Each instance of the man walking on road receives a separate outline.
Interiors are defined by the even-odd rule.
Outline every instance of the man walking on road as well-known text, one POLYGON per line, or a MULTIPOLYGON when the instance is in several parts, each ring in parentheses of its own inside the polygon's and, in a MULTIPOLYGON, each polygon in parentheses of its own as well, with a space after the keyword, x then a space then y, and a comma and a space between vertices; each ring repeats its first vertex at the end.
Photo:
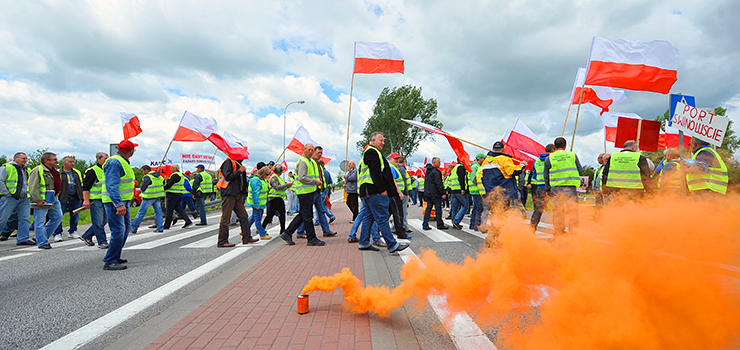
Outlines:
MULTIPOLYGON (((60 173, 61 177, 61 191, 59 197, 60 202, 62 205, 62 214, 69 212, 69 227, 68 234, 70 238, 81 238, 76 232, 79 218, 79 213, 74 213, 74 211, 82 206, 83 197, 82 184, 82 175, 79 170, 74 169, 75 159, 69 156, 64 156, 62 160, 63 167, 60 173)), ((55 235, 61 236, 63 231, 61 223, 55 231, 55 235)))
MULTIPOLYGON (((13 160, 0 167, 0 228, 4 228, 9 219, 14 212, 17 212, 17 228, 16 245, 33 245, 36 243, 29 238, 30 216, 30 203, 28 199, 28 188, 29 178, 26 166, 28 158, 25 153, 19 152, 14 155, 13 160)), ((8 240, 10 233, 0 235, 0 241, 4 241, 8 240)))
POLYGON ((452 219, 452 224, 453 228, 460 230, 463 228, 460 223, 468 210, 469 202, 466 195, 468 178, 466 168, 458 158, 458 162, 452 169, 449 176, 450 191, 452 197, 450 206, 451 210, 450 215, 452 219))
POLYGON ((222 202, 221 218, 220 218, 217 247, 234 247, 235 244, 229 242, 229 227, 232 213, 234 213, 238 218, 241 229, 242 243, 245 244, 260 241, 251 237, 249 218, 245 208, 244 195, 247 190, 246 171, 246 167, 242 164, 242 160, 235 160, 228 157, 222 164, 219 171, 219 177, 216 187, 220 191, 222 202))
POLYGON ((318 190, 318 187, 322 185, 320 178, 318 166, 311 157, 314 153, 314 146, 309 143, 305 145, 303 154, 296 164, 296 180, 295 187, 299 203, 299 211, 285 231, 279 236, 289 245, 295 244, 292 239, 292 235, 302 223, 306 233, 308 246, 322 246, 326 243, 317 238, 313 225, 313 207, 318 190))
POLYGON ((603 166, 602 175, 603 176, 602 183, 606 195, 612 195, 615 201, 624 200, 639 200, 643 198, 645 191, 652 192, 652 184, 651 171, 648 164, 647 158, 638 151, 637 141, 631 140, 624 143, 624 149, 619 152, 615 152, 607 161, 603 166))
POLYGON ((361 197, 370 214, 366 216, 362 224, 359 246, 359 250, 366 250, 379 251, 370 242, 370 231, 375 221, 385 241, 388 251, 392 253, 408 248, 409 244, 397 242, 391 233, 388 220, 390 203, 389 192, 396 190, 395 184, 388 161, 384 159, 381 152, 385 142, 384 135, 379 132, 373 132, 370 144, 365 150, 359 165, 359 178, 358 183, 361 197))
POLYGON ((577 187, 580 186, 580 175, 583 171, 582 167, 576 154, 565 150, 567 143, 563 137, 557 137, 554 142, 555 152, 550 154, 545 161, 544 168, 545 192, 550 194, 553 202, 553 223, 555 235, 562 235, 565 231, 565 216, 567 215, 569 219, 569 229, 573 229, 577 225, 579 220, 577 187))
POLYGON ((550 153, 554 152, 555 148, 554 144, 548 144, 545 148, 545 153, 539 155, 538 159, 534 162, 532 171, 529 177, 529 184, 533 199, 533 212, 529 222, 533 232, 536 232, 542 216, 547 205, 547 201, 549 197, 545 190, 544 169, 545 160, 549 157, 550 153))
POLYGON ((424 184, 424 198, 427 202, 427 206, 424 215, 422 227, 425 230, 431 230, 429 223, 432 209, 434 207, 436 219, 438 229, 444 230, 449 228, 444 223, 442 219, 442 200, 446 197, 442 174, 438 169, 441 164, 441 159, 438 157, 434 157, 431 164, 427 164, 426 169, 426 176, 424 184))
POLYGON ((104 270, 123 270, 127 268, 125 264, 127 260, 121 258, 121 253, 127 239, 131 224, 129 206, 134 194, 135 185, 134 173, 128 161, 135 151, 136 144, 128 140, 122 140, 118 146, 118 153, 108 159, 104 166, 105 182, 102 201, 106 210, 111 235, 109 247, 104 259, 104 270))
POLYGON ((186 223, 182 228, 187 228, 193 224, 185 211, 181 206, 183 195, 187 190, 185 187, 185 176, 180 171, 179 165, 171 165, 172 174, 164 186, 166 197, 166 217, 164 225, 165 230, 169 229, 173 219, 174 212, 177 211, 180 217, 184 219, 186 223))
POLYGON ((348 170, 345 176, 345 182, 344 187, 347 194, 347 199, 346 204, 349 208, 353 215, 352 218, 352 222, 356 220, 359 210, 357 180, 357 171, 356 164, 354 160, 350 160, 348 164, 348 170))
MULTIPOLYGON (((56 154, 49 152, 41 154, 41 164, 32 170, 29 176, 29 192, 32 204, 31 207, 34 211, 34 220, 35 236, 38 248, 43 249, 52 249, 48 240, 62 221, 62 216, 61 205, 58 198, 61 187, 61 179, 56 167, 58 163, 56 154)), ((62 241, 61 234, 56 239, 56 241, 62 241)))
POLYGON ((469 228, 475 231, 478 231, 478 226, 480 225, 484 206, 480 192, 478 187, 477 176, 478 171, 485 158, 483 152, 476 155, 475 163, 474 161, 471 166, 471 171, 468 175, 468 188, 473 200, 473 207, 471 211, 469 228))
POLYGON ((164 186, 164 180, 158 172, 151 172, 151 167, 147 165, 143 165, 141 169, 144 176, 140 185, 140 195, 142 199, 142 202, 138 212, 132 223, 131 233, 135 235, 149 207, 153 206, 156 226, 156 232, 163 232, 163 223, 160 199, 165 197, 164 186))
POLYGON ((102 201, 103 195, 103 188, 105 184, 105 177, 103 167, 108 158, 108 154, 99 151, 96 155, 96 164, 87 169, 85 173, 83 185, 83 207, 90 210, 92 224, 80 238, 89 246, 95 245, 91 238, 95 235, 98 243, 98 247, 102 249, 108 249, 107 237, 105 231, 105 226, 107 222, 105 209, 102 201))
POLYGON ((205 170, 205 165, 199 164, 196 168, 196 173, 194 176, 194 180, 192 188, 195 198, 195 203, 201 222, 195 225, 198 226, 207 225, 205 206, 205 199, 212 195, 214 191, 212 180, 212 176, 207 172, 205 170))

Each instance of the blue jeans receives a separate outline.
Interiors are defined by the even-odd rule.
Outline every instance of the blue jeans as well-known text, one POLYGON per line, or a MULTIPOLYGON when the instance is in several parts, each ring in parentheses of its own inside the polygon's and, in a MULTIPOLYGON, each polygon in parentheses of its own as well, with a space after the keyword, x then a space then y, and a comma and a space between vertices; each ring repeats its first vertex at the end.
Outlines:
POLYGON ((473 229, 481 224, 481 217, 483 210, 482 197, 479 195, 472 195, 473 201, 473 208, 471 212, 470 225, 469 229, 473 229))
MULTIPOLYGON (((17 210, 14 210, 11 215, 6 222, 0 233, 4 236, 10 236, 13 232, 17 230, 18 226, 18 219, 17 210)), ((0 209, 0 217, 2 212, 0 209)))
POLYGON ((110 202, 104 204, 106 214, 108 219, 108 223, 111 233, 110 243, 104 259, 106 265, 115 264, 121 256, 121 252, 126 242, 131 225, 129 206, 131 201, 123 201, 127 212, 123 215, 116 215, 116 207, 110 202))
POLYGON ((332 232, 330 228, 327 220, 326 215, 321 215, 325 213, 324 209, 327 206, 323 202, 321 192, 317 191, 314 196, 314 201, 313 203, 317 213, 319 223, 322 229, 323 233, 330 233, 332 232))
POLYGON ((464 194, 451 194, 452 199, 451 200, 451 210, 452 222, 459 225, 461 221, 468 210, 469 204, 468 197, 464 194))
POLYGON ((208 195, 200 193, 196 196, 195 204, 199 215, 200 216, 201 224, 207 224, 206 218, 205 201, 205 200, 208 195))
POLYGON ((326 200, 329 194, 329 190, 328 189, 324 189, 321 193, 322 199, 321 197, 321 202, 325 213, 329 219, 331 219, 335 218, 335 216, 331 211, 326 204, 326 200))
POLYGON ((103 203, 99 198, 94 200, 90 200, 90 212, 92 224, 82 236, 84 238, 88 239, 92 239, 93 235, 96 237, 98 244, 107 243, 107 237, 105 231, 105 226, 107 222, 107 217, 103 203))
POLYGON ((57 196, 55 196, 53 191, 47 191, 46 196, 47 203, 54 203, 54 207, 49 209, 34 209, 34 220, 35 236, 38 247, 48 244, 48 239, 60 224, 63 216, 61 206, 57 196), (47 219, 47 214, 48 216, 48 222, 47 219))
POLYGON ((370 246, 370 232, 373 227, 373 223, 377 223, 377 226, 381 233, 387 245, 388 250, 392 251, 398 248, 399 244, 391 232, 389 224, 389 210, 390 200, 387 195, 373 194, 363 198, 364 207, 369 212, 363 220, 359 246, 361 248, 365 248, 370 246))
MULTIPOLYGON (((79 213, 73 215, 72 211, 81 207, 83 202, 76 197, 69 196, 67 202, 61 205, 62 214, 69 212, 70 214, 70 222, 68 231, 70 234, 77 231, 77 229, 79 218, 79 213)), ((55 234, 62 234, 63 229, 61 222, 55 231, 55 234)))
POLYGON ((162 211, 161 207, 160 198, 147 198, 142 200, 142 202, 138 212, 132 223, 131 227, 133 231, 137 231, 147 211, 150 206, 154 208, 155 222, 157 226, 157 230, 162 231, 163 229, 163 222, 162 211))
POLYGON ((417 203, 418 194, 418 190, 416 188, 411 191, 410 196, 413 204, 416 205, 417 203))
MULTIPOLYGON (((348 238, 351 239, 357 238, 356 234, 362 223, 365 217, 370 214, 365 205, 364 206, 364 201, 361 201, 360 208, 358 214, 353 223, 350 234, 348 238)), ((377 242, 381 239, 379 232, 377 228, 377 223, 373 221, 373 225, 370 232, 372 237, 372 242, 377 242)))
POLYGON ((30 200, 26 197, 22 197, 17 200, 9 196, 2 196, 0 199, 0 227, 4 228, 10 217, 14 212, 17 212, 18 222, 18 231, 16 239, 18 244, 29 240, 30 214, 30 200))
POLYGON ((261 223, 264 211, 264 209, 260 209, 252 208, 252 214, 249 218, 249 226, 251 227, 252 224, 255 224, 256 229, 260 236, 261 237, 267 235, 267 233, 262 226, 262 223, 261 223))
POLYGON ((569 219, 568 225, 571 229, 578 225, 579 218, 578 209, 578 198, 577 191, 575 186, 559 186, 550 188, 550 193, 553 205, 553 218, 554 234, 557 235, 563 234, 565 230, 565 216, 567 215, 569 219))

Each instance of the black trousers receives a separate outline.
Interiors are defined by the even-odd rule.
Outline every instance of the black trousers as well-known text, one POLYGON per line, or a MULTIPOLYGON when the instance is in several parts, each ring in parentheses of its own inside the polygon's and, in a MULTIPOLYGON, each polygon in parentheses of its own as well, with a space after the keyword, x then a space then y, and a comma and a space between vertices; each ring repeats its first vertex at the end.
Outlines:
POLYGON ((267 206, 267 213, 262 223, 263 228, 267 226, 267 224, 271 222, 274 215, 277 213, 280 216, 278 216, 280 224, 280 233, 285 232, 285 204, 283 199, 278 197, 270 197, 267 206))
POLYGON ((284 232, 290 236, 297 230, 301 223, 302 223, 309 242, 318 239, 315 232, 313 224, 313 206, 315 192, 298 195, 299 207, 299 211, 284 232))
POLYGON ((403 226, 403 218, 402 200, 397 196, 390 198, 390 202, 389 206, 390 212, 393 218, 394 223, 394 227, 396 235, 400 238, 406 238, 407 236, 405 230, 403 226))
POLYGON ((347 200, 346 204, 351 211, 353 215, 352 219, 353 221, 356 219, 359 210, 358 195, 357 193, 348 193, 347 196, 347 200))
POLYGON ((166 213, 164 225, 164 229, 169 229, 171 225, 173 217, 174 212, 176 211, 180 217, 184 219, 186 223, 193 223, 185 212, 181 207, 182 196, 171 196, 166 198, 166 213))
POLYGON ((423 227, 429 227, 429 222, 431 214, 432 206, 435 209, 437 228, 445 227, 445 225, 442 219, 442 205, 443 199, 439 197, 436 198, 427 198, 427 205, 426 210, 424 214, 423 227))

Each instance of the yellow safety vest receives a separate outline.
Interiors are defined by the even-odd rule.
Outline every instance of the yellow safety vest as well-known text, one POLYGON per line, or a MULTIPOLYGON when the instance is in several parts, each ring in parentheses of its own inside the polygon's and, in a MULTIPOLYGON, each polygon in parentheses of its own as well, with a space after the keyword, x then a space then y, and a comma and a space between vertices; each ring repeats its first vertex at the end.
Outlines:
POLYGON ((105 181, 105 175, 102 167, 96 164, 86 170, 86 174, 91 168, 93 170, 96 176, 96 181, 92 186, 89 192, 89 200, 102 199, 103 188, 105 181))
POLYGON ((164 178, 161 176, 154 176, 150 174, 144 175, 149 178, 152 183, 147 187, 145 191, 140 194, 140 197, 145 199, 156 198, 161 198, 165 196, 164 185, 164 178))
POLYGON ((473 162, 471 166, 471 171, 468 175, 468 181, 467 181, 469 193, 472 195, 478 195, 480 194, 477 183, 476 178, 477 172, 480 167, 480 166, 477 162, 473 162))
POLYGON ((716 158, 721 168, 715 168, 709 167, 706 173, 687 174, 687 182, 689 190, 693 192, 694 191, 708 189, 721 194, 726 194, 728 183, 728 173, 726 165, 720 156, 715 150, 708 146, 696 150, 692 158, 695 161, 697 156, 702 150, 708 150, 712 152, 716 158))
POLYGON ((536 185, 545 184, 544 177, 544 168, 545 164, 544 161, 538 158, 535 162, 534 161, 533 167, 535 171, 535 175, 532 179, 531 183, 532 185, 536 185))
POLYGON ((177 175, 179 176, 179 180, 173 185, 168 189, 165 190, 166 193, 178 193, 183 194, 188 193, 184 185, 185 181, 185 177, 182 173, 178 172, 176 172, 171 175, 177 175))
POLYGON ((458 168, 462 166, 462 164, 458 164, 453 167, 451 174, 448 175, 449 182, 449 186, 453 191, 457 191, 462 190, 457 172, 458 168))
MULTIPOLYGON (((17 190, 17 185, 19 176, 18 171, 14 165, 9 163, 4 164, 6 169, 7 175, 5 182, 5 185, 8 189, 11 195, 15 194, 17 190)), ((28 181, 25 180, 26 184, 27 197, 29 196, 28 191, 28 181)))
POLYGON ((374 183, 371 177, 369 167, 366 166, 364 162, 364 155, 371 150, 377 152, 380 161, 381 167, 381 173, 384 169, 384 165, 385 163, 382 154, 375 146, 369 145, 365 150, 358 166, 358 190, 364 183, 370 184, 374 184, 374 183))
MULTIPOLYGON (((119 194, 122 201, 128 201, 132 199, 134 195, 135 181, 133 170, 130 166, 129 162, 119 155, 117 154, 110 157, 106 162, 103 167, 112 159, 115 159, 119 161, 124 171, 124 176, 121 177, 118 187, 119 194)), ((107 187, 103 185, 102 199, 103 203, 107 203, 112 202, 108 194, 107 187)))
MULTIPOLYGON (((273 189, 270 185, 270 189, 268 195, 269 198, 280 198, 285 199, 287 198, 286 193, 286 189, 280 190, 273 189)), ((277 174, 272 174, 271 179, 276 176, 278 179, 279 185, 283 185, 286 183, 285 182, 280 175, 279 177, 277 174)))
POLYGON ((206 193, 213 193, 214 191, 212 180, 212 176, 208 173, 205 171, 204 171, 197 173, 201 176, 202 180, 200 184, 199 185, 197 192, 206 193))
POLYGON ((576 157, 575 153, 569 151, 559 150, 550 154, 549 157, 551 165, 549 172, 549 181, 551 187, 566 186, 574 186, 578 187, 580 184, 580 176, 575 161, 576 157))
POLYGON ((400 191, 405 191, 405 184, 402 177, 401 173, 397 167, 392 164, 390 164, 391 168, 393 168, 398 174, 398 178, 394 178, 394 180, 397 186, 400 191))
POLYGON ((680 174, 681 168, 681 164, 677 161, 668 161, 661 170, 658 185, 660 189, 667 190, 679 190, 682 186, 683 177, 680 174), (670 175, 664 174, 665 167, 668 163, 672 163, 676 165, 676 172, 670 175))
POLYGON ((644 189, 641 178, 640 171, 638 164, 641 155, 637 152, 626 151, 615 153, 611 156, 610 165, 606 186, 614 188, 637 189, 644 189))
MULTIPOLYGON (((261 184, 260 192, 259 192, 257 200, 260 207, 264 207, 267 202, 267 196, 269 188, 269 184, 263 179, 258 178, 261 184)), ((250 185, 248 191, 247 204, 253 208, 255 201, 253 197, 253 193, 251 187, 251 178, 249 182, 250 185)))
POLYGON ((320 179, 318 173, 318 165, 311 159, 301 156, 298 161, 296 165, 296 170, 299 162, 305 162, 307 166, 307 177, 314 181, 310 184, 305 184, 300 181, 296 182, 297 186, 295 186, 296 194, 299 195, 311 193, 315 192, 317 188, 315 181, 320 179))

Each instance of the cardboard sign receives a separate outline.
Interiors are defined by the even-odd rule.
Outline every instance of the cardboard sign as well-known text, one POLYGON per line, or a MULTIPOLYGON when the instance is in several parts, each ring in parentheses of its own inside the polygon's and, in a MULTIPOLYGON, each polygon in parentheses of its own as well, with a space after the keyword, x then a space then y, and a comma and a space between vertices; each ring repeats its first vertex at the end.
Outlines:
POLYGON ((661 123, 657 121, 620 117, 618 119, 617 131, 615 143, 615 147, 619 148, 623 147, 624 143, 627 141, 633 140, 638 141, 639 149, 643 151, 656 152, 658 148, 659 136, 661 123))
MULTIPOLYGON (((161 161, 162 163, 162 158, 156 157, 151 157, 149 166, 153 168, 156 167, 160 166, 161 161)), ((171 158, 166 158, 164 161, 164 165, 172 165, 173 163, 171 158)))
POLYGON ((196 154, 193 153, 189 154, 181 154, 181 160, 182 164, 201 164, 206 165, 212 163, 214 158, 212 155, 196 154))
POLYGON ((721 146, 725 136, 725 132, 729 123, 729 118, 717 115, 713 113, 678 102, 675 113, 671 119, 674 127, 685 132, 687 134, 710 143, 716 146, 721 146))

